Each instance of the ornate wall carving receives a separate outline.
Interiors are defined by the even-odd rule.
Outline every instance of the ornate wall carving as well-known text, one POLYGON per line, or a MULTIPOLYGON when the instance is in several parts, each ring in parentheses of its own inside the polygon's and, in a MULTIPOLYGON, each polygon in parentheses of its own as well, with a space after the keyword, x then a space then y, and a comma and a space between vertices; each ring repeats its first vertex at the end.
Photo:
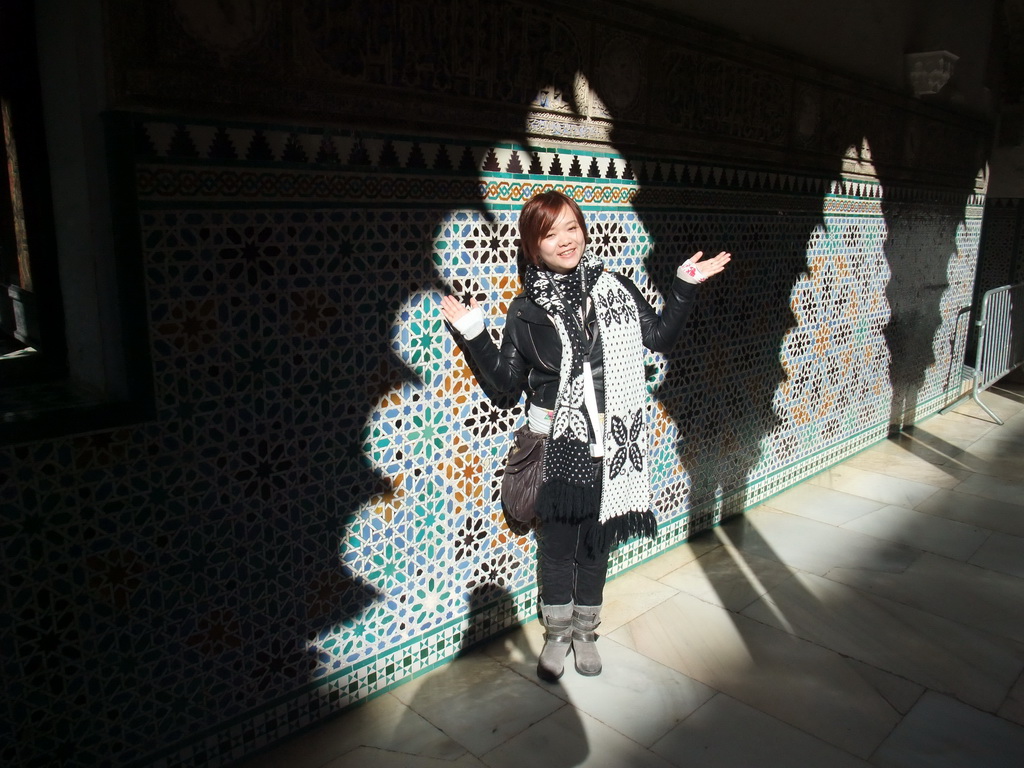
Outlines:
POLYGON ((893 146, 904 131, 948 132, 959 151, 919 155, 917 143, 886 158, 891 171, 909 178, 924 171, 938 180, 970 173, 985 150, 988 127, 980 121, 791 62, 777 55, 659 19, 656 25, 641 13, 599 0, 585 6, 564 2, 449 0, 427 3, 397 1, 368 3, 351 0, 257 0, 210 5, 188 0, 157 0, 141 9, 129 0, 107 0, 113 25, 114 106, 140 105, 211 114, 240 109, 270 118, 296 117, 352 121, 369 127, 408 126, 451 133, 616 145, 621 150, 768 162, 784 155, 790 168, 827 169, 854 127, 875 142, 893 146))

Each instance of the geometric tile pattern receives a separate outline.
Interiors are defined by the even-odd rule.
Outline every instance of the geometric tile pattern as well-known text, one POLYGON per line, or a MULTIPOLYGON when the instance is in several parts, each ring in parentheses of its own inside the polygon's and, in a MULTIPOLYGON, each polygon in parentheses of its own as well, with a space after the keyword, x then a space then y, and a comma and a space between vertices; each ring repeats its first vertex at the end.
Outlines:
POLYGON ((1022 211, 1019 199, 1013 198, 997 199, 987 198, 985 209, 983 243, 984 249, 984 257, 979 263, 976 290, 979 296, 987 290, 1024 281, 1024 258, 1021 253, 1022 248, 1021 241, 1022 211))
POLYGON ((616 574, 883 437, 892 423, 920 417, 944 405, 959 382, 984 200, 979 195, 921 188, 883 189, 875 179, 803 177, 559 147, 530 148, 407 136, 138 118, 135 149, 157 417, 130 428, 25 444, 0 450, 0 496, 6 591, 2 640, 9 708, 0 760, 16 768, 36 764, 216 765, 226 763, 453 657, 464 645, 535 614, 533 532, 512 527, 501 514, 496 475, 523 407, 481 390, 464 355, 440 320, 438 300, 446 290, 481 300, 496 339, 508 304, 519 290, 515 214, 522 199, 552 184, 575 196, 588 218, 595 248, 657 304, 676 263, 695 249, 734 251, 728 275, 705 286, 683 343, 670 354, 648 354, 653 489, 662 535, 617 549, 611 566, 616 574))

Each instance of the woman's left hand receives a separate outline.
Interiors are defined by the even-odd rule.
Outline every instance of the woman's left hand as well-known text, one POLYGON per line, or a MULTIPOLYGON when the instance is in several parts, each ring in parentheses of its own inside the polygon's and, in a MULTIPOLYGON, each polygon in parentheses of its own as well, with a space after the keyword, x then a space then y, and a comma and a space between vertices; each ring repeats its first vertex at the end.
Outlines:
POLYGON ((698 251, 688 260, 696 266, 696 267, 706 280, 718 274, 724 270, 731 259, 731 253, 722 251, 715 256, 706 260, 702 260, 704 255, 702 251, 698 251))

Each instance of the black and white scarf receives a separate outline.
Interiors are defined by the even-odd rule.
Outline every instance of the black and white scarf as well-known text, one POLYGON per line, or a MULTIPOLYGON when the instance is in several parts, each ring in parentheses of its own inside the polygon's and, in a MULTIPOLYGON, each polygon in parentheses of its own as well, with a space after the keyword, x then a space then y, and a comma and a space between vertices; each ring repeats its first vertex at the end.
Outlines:
POLYGON ((602 260, 588 249, 576 269, 565 275, 527 266, 525 284, 527 296, 550 315, 562 342, 560 380, 550 434, 545 451, 542 485, 538 497, 539 518, 578 523, 596 514, 600 524, 592 545, 605 549, 638 535, 655 537, 658 525, 651 509, 646 416, 647 405, 642 334, 636 302, 617 277, 604 271, 602 260), (590 431, 585 402, 584 363, 588 362, 590 344, 585 330, 587 297, 593 302, 602 344, 605 405, 604 454, 600 487, 590 449, 590 431))

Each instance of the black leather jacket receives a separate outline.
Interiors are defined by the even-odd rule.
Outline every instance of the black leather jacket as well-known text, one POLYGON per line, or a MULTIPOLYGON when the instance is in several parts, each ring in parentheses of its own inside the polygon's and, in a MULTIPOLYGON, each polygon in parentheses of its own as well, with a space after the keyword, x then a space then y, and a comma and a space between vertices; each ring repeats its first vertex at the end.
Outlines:
MULTIPOLYGON (((503 392, 516 392, 524 388, 530 402, 546 409, 554 408, 558 388, 562 345, 550 316, 522 293, 511 301, 499 350, 487 332, 465 342, 486 385, 503 392)), ((643 344, 652 351, 667 352, 674 346, 693 307, 698 287, 675 277, 660 317, 630 280, 622 275, 613 273, 634 298, 638 307, 643 344)), ((599 408, 604 410, 603 373, 603 351, 595 313, 592 305, 587 318, 588 336, 591 340, 590 358, 599 408)))

